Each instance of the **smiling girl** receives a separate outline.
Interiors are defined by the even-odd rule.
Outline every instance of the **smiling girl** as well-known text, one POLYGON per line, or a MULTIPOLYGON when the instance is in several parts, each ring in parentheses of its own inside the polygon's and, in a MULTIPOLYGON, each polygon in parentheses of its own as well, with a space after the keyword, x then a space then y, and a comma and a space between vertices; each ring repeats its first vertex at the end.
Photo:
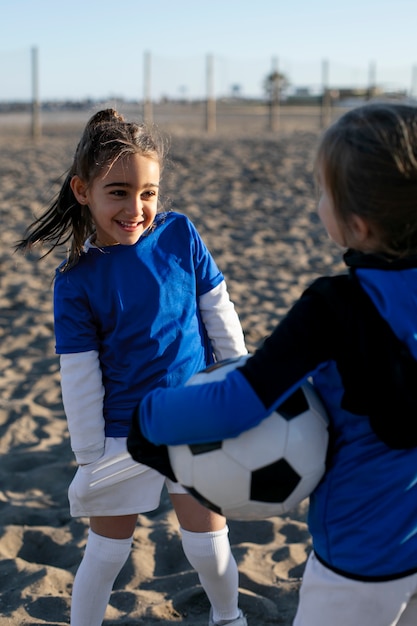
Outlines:
POLYGON ((57 269, 54 290, 56 350, 60 356, 62 393, 72 447, 79 467, 69 488, 70 514, 90 518, 90 528, 85 553, 74 582, 71 615, 71 626, 99 626, 102 622, 114 582, 129 555, 138 514, 157 508, 165 481, 180 524, 184 552, 196 571, 211 603, 210 624, 246 625, 246 620, 238 606, 238 571, 230 550, 226 520, 200 505, 179 485, 144 464, 134 462, 125 446, 134 407, 149 390, 182 385, 195 373, 214 361, 246 354, 242 330, 223 277, 192 223, 183 215, 173 212, 157 213, 159 184, 164 155, 163 145, 146 126, 126 122, 117 112, 109 108, 94 115, 86 125, 70 170, 57 199, 45 213, 31 225, 17 249, 26 250, 38 243, 48 243, 52 249, 70 240, 71 245, 67 260, 57 269))

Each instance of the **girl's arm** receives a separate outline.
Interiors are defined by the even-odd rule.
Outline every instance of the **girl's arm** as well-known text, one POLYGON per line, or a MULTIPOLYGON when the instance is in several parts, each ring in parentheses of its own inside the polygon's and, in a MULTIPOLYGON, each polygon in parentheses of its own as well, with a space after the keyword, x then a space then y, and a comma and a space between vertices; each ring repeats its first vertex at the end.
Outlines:
POLYGON ((68 424, 72 449, 79 464, 87 464, 93 462, 102 456, 104 450, 105 434, 104 429, 103 406, 104 390, 98 352, 93 350, 87 352, 64 354, 60 355, 62 398, 68 424))
POLYGON ((204 324, 213 347, 214 354, 217 361, 247 354, 242 328, 234 304, 231 302, 224 279, 222 282, 210 291, 199 297, 199 306, 202 318, 204 324))
POLYGON ((242 432, 255 426, 264 419, 310 377, 329 362, 334 352, 335 338, 340 331, 333 314, 320 297, 313 293, 306 293, 292 308, 259 350, 239 368, 228 373, 223 380, 200 385, 154 390, 147 394, 142 401, 136 417, 143 436, 154 444, 176 445, 186 443, 203 443, 237 436, 242 432))

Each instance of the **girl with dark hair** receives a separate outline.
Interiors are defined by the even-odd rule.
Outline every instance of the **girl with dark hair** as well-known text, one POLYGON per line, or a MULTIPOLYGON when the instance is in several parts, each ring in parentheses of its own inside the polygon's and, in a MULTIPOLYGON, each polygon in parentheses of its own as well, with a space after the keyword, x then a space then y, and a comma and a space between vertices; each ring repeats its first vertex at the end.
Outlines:
POLYGON ((145 126, 127 122, 115 111, 109 108, 94 115, 86 125, 71 167, 57 199, 43 215, 33 223, 17 248, 24 251, 39 243, 53 248, 70 241, 68 257, 56 271, 54 294, 56 350, 60 356, 62 393, 72 448, 79 466, 69 489, 71 515, 91 518, 85 554, 74 580, 70 626, 99 626, 102 622, 114 582, 129 555, 138 514, 157 508, 165 481, 180 524, 183 550, 197 573, 211 603, 210 625, 248 626, 238 606, 238 570, 230 549, 226 519, 201 506, 179 485, 148 466, 134 462, 126 450, 126 440, 136 403, 151 389, 181 385, 192 375, 214 361, 246 353, 241 326, 225 285, 224 278, 192 223, 183 215, 172 212, 157 212, 160 180, 164 156, 164 142, 145 126))

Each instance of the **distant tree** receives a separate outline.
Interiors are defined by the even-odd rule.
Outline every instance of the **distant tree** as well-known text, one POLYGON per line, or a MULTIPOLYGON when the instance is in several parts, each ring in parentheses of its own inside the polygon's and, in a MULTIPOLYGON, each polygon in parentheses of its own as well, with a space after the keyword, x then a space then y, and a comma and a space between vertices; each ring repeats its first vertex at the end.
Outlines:
POLYGON ((268 101, 275 101, 279 100, 281 92, 286 89, 290 84, 288 78, 283 74, 277 71, 274 71, 269 74, 266 77, 263 84, 264 92, 267 97, 268 101))

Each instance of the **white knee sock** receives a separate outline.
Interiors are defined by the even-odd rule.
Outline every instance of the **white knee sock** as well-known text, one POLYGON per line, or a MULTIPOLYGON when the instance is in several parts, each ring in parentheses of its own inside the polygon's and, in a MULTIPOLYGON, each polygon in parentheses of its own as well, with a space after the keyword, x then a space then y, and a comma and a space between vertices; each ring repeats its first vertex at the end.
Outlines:
POLYGON ((71 626, 101 626, 115 579, 128 558, 131 548, 132 538, 120 540, 103 537, 96 534, 90 529, 83 559, 75 576, 72 594, 71 613, 71 626))
POLYGON ((182 542, 185 555, 198 574, 201 583, 212 606, 213 614, 213 622, 236 619, 239 615, 238 604, 238 572, 237 565, 231 552, 228 536, 228 526, 219 531, 198 533, 187 531, 181 528, 182 542))

